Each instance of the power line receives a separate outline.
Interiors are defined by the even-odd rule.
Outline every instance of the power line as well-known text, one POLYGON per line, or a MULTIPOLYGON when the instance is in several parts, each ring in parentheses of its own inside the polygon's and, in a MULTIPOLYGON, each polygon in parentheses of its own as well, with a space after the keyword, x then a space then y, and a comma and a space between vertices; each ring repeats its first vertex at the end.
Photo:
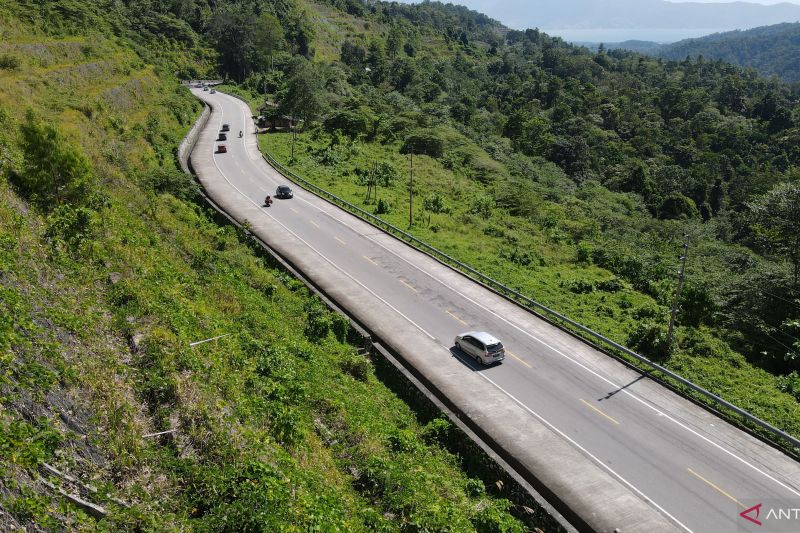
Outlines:
POLYGON ((794 306, 800 309, 800 304, 797 302, 788 300, 780 296, 776 295, 764 290, 762 290, 758 292, 760 292, 767 295, 780 300, 784 302, 794 306))

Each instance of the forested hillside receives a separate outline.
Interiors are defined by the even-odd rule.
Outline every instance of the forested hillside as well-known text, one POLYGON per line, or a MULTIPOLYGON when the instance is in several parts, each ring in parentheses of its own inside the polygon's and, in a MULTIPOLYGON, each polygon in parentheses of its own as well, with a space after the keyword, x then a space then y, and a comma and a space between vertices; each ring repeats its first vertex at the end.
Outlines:
POLYGON ((656 52, 658 56, 674 60, 681 60, 689 56, 696 58, 702 56, 707 59, 716 59, 743 67, 751 67, 765 76, 775 75, 788 82, 800 82, 800 23, 796 22, 762 27, 741 31, 726 32, 696 39, 689 39, 660 47, 656 52))
MULTIPOLYGON (((330 311, 300 283, 255 250, 246 233, 219 224, 199 200, 194 182, 177 168, 175 154, 178 143, 199 114, 200 105, 174 76, 217 75, 219 62, 228 65, 220 42, 228 40, 241 5, 231 2, 128 2, 1 0, 0 5, 0 453, 0 526, 5 530, 52 531, 523 531, 522 516, 531 528, 543 518, 505 499, 511 486, 483 467, 484 480, 465 472, 466 459, 449 451, 467 439, 444 420, 415 412, 386 385, 409 389, 356 347, 347 321, 330 311)), ((262 21, 278 21, 287 51, 308 54, 307 13, 295 3, 253 2, 262 21)))
POLYGON ((462 260, 673 368, 731 400, 796 433, 800 427, 798 368, 800 289, 798 285, 798 164, 800 140, 798 95, 791 87, 724 63, 702 60, 665 61, 622 51, 590 52, 533 30, 513 32, 462 8, 431 3, 421 5, 338 3, 314 8, 312 49, 325 51, 311 61, 273 50, 270 67, 233 80, 252 97, 277 101, 280 107, 263 112, 294 115, 306 121, 291 158, 293 137, 278 132, 262 136, 263 146, 295 171, 400 225, 408 225, 408 156, 414 151, 416 212, 411 231, 462 260), (680 296, 676 344, 670 348, 665 342, 684 234, 690 243, 686 285, 680 296))

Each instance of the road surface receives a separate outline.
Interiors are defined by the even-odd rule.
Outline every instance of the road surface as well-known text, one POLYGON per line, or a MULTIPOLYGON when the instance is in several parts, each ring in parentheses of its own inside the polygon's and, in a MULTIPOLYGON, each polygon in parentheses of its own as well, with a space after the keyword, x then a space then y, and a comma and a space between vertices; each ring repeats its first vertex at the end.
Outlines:
POLYGON ((296 186, 293 200, 276 200, 270 208, 262 207, 265 196, 287 181, 260 158, 250 113, 243 102, 227 95, 192 90, 214 109, 190 159, 208 194, 233 217, 250 223, 252 230, 298 267, 427 377, 501 447, 547 486, 554 504, 583 529, 633 531, 684 531, 707 532, 758 531, 759 527, 738 514, 761 501, 784 502, 786 506, 800 507, 800 465, 790 458, 470 280, 296 186), (508 353, 504 363, 486 368, 464 358, 452 345, 455 334, 473 329, 489 331, 503 341, 508 353), (226 143, 215 142, 222 123, 231 125, 226 143), (228 153, 216 153, 217 144, 226 144, 228 153))

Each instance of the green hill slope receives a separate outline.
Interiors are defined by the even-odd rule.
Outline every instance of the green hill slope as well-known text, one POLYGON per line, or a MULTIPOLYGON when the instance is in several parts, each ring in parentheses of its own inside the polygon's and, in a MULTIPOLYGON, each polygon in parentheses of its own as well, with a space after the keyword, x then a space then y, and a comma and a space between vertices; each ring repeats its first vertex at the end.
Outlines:
POLYGON ((119 4, 74 1, 20 2, 0 1, 0 271, 0 512, 7 527, 52 530, 350 531, 439 530, 522 531, 522 524, 509 514, 509 501, 488 495, 482 481, 470 478, 443 444, 457 436, 445 421, 421 419, 376 377, 371 360, 349 343, 348 323, 329 311, 300 283, 254 252, 245 234, 218 223, 198 201, 194 183, 177 169, 173 153, 201 107, 171 72, 182 69, 204 70, 217 56, 188 25, 141 2, 131 7, 139 27, 127 23, 129 13, 119 4), (229 336, 192 347, 191 342, 223 335, 229 336), (94 508, 63 496, 62 492, 95 504, 94 508), (192 43, 175 40, 179 29, 192 43))
POLYGON ((697 58, 701 56, 708 60, 720 60, 744 68, 752 68, 764 76, 777 76, 783 80, 792 83, 800 81, 800 63, 797 58, 800 54, 800 23, 795 22, 720 33, 698 38, 684 40, 674 43, 663 45, 651 42, 633 41, 611 44, 607 48, 620 48, 673 60, 683 60, 687 57, 697 58))
POLYGON ((690 39, 664 46, 658 50, 658 55, 667 59, 682 60, 689 56, 695 57, 702 56, 708 59, 717 59, 743 67, 750 67, 766 76, 775 75, 788 82, 800 82, 800 63, 797 58, 800 54, 800 23, 795 22, 761 27, 743 31, 735 31, 716 34, 697 39, 690 39))

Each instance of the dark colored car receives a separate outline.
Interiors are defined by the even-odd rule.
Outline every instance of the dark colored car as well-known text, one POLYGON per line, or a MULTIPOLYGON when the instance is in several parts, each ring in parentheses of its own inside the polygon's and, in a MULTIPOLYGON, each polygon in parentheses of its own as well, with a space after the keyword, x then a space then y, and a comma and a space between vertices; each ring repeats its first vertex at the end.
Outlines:
POLYGON ((222 124, 221 130, 222 132, 226 132, 230 131, 230 127, 229 124, 225 123, 226 124, 222 124))
POLYGON ((289 199, 293 197, 293 193, 291 187, 284 185, 282 185, 277 187, 275 194, 275 198, 285 199, 289 199))
POLYGON ((220 133, 218 139, 218 141, 226 141, 227 139, 227 135, 224 133, 220 133))
POLYGON ((220 144, 217 149, 217 153, 227 153, 227 149, 226 145, 222 144, 220 144))

